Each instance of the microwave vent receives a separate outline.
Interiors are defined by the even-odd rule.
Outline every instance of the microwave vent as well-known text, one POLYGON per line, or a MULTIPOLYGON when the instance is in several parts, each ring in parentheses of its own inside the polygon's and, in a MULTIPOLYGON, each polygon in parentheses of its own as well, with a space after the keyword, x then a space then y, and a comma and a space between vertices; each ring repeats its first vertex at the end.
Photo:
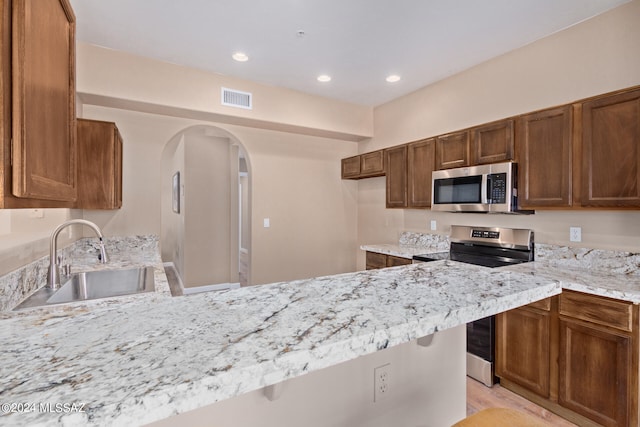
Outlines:
POLYGON ((248 109, 252 109, 252 95, 251 93, 225 88, 223 86, 221 97, 222 101, 222 105, 241 108, 248 109))

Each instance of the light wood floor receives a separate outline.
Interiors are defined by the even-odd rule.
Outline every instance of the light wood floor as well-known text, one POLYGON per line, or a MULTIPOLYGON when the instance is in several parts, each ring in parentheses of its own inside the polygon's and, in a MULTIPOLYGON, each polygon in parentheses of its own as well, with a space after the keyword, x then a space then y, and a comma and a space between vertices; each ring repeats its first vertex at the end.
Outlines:
POLYGON ((471 378, 467 377, 467 415, 473 414, 483 409, 491 407, 499 407, 516 409, 529 414, 540 420, 544 420, 552 426, 569 427, 575 427, 576 425, 533 403, 497 384, 490 388, 471 378))

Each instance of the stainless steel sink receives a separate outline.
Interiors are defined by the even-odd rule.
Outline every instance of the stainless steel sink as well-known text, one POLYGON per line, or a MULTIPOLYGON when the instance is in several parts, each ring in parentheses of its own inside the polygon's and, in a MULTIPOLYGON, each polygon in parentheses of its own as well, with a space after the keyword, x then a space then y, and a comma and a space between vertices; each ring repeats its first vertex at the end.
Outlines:
POLYGON ((131 269, 109 270, 100 270, 73 274, 56 292, 46 287, 42 288, 17 306, 14 310, 38 306, 66 303, 70 302, 97 299, 155 291, 155 287, 153 267, 140 267, 131 269))

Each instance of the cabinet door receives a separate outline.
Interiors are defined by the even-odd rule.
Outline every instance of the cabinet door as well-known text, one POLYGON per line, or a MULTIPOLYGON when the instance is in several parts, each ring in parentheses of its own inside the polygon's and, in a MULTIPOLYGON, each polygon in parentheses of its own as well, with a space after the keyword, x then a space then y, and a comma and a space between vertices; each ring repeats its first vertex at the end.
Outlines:
POLYGON ((361 155, 361 160, 360 175, 362 178, 369 177, 381 176, 385 174, 384 165, 384 150, 379 150, 372 152, 366 153, 361 155))
POLYGON ((408 144, 408 159, 407 170, 408 192, 408 207, 417 208, 427 207, 431 206, 431 201, 432 173, 435 167, 435 139, 431 138, 423 141, 419 141, 408 144))
POLYGON ((581 205, 585 206, 602 207, 640 207, 640 89, 596 99, 582 104, 583 152, 581 205))
POLYGON ((12 5, 12 82, 13 194, 18 197, 67 201, 74 201, 76 197, 76 145, 75 112, 75 17, 68 0, 13 0, 12 5))
POLYGON ((374 252, 366 251, 366 268, 367 270, 383 268, 387 267, 387 255, 374 252))
POLYGON ((499 162, 513 160, 514 156, 514 119, 508 119, 478 127, 473 130, 473 155, 472 164, 486 164, 499 162))
POLYGON ((520 207, 526 209, 544 207, 571 207, 572 200, 572 106, 564 106, 526 115, 519 118, 517 125, 516 144, 517 148, 519 203, 520 207))
POLYGON ((407 265, 412 263, 412 260, 406 258, 394 256, 392 255, 388 255, 387 258, 387 267, 391 267, 398 266, 407 265))
POLYGON ((360 177, 361 159, 359 155, 357 156, 350 157, 341 160, 341 171, 342 179, 352 179, 360 177))
POLYGON ((400 208, 407 207, 407 145, 402 145, 385 150, 386 174, 386 208, 400 208))
POLYGON ((507 379, 545 398, 550 396, 550 312, 527 307, 523 307, 499 314, 496 318, 496 375, 502 378, 507 379))
POLYGON ((605 426, 630 426, 631 408, 631 393, 637 393, 637 390, 631 391, 632 361, 631 336, 568 318, 560 318, 559 401, 561 405, 605 426))
POLYGON ((122 187, 122 142, 117 128, 114 123, 82 119, 78 119, 78 195, 77 208, 90 209, 113 209, 121 207, 122 187))
POLYGON ((438 136, 436 139, 436 169, 440 170, 445 169, 468 166, 470 165, 469 134, 467 131, 463 131, 446 135, 438 136))

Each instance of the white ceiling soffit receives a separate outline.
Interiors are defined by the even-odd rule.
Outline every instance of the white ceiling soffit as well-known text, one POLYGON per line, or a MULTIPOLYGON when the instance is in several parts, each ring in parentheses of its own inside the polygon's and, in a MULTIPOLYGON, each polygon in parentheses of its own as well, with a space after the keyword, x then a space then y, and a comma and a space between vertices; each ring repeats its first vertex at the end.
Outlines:
POLYGON ((71 0, 77 19, 77 40, 160 60, 363 105, 376 106, 573 25, 629 1, 623 0, 260 0, 71 0), (250 56, 247 62, 236 62, 230 57, 237 50, 250 56), (315 80, 319 74, 329 74, 333 79, 326 84, 315 80), (401 81, 390 84, 384 80, 390 74, 401 75, 401 81))

